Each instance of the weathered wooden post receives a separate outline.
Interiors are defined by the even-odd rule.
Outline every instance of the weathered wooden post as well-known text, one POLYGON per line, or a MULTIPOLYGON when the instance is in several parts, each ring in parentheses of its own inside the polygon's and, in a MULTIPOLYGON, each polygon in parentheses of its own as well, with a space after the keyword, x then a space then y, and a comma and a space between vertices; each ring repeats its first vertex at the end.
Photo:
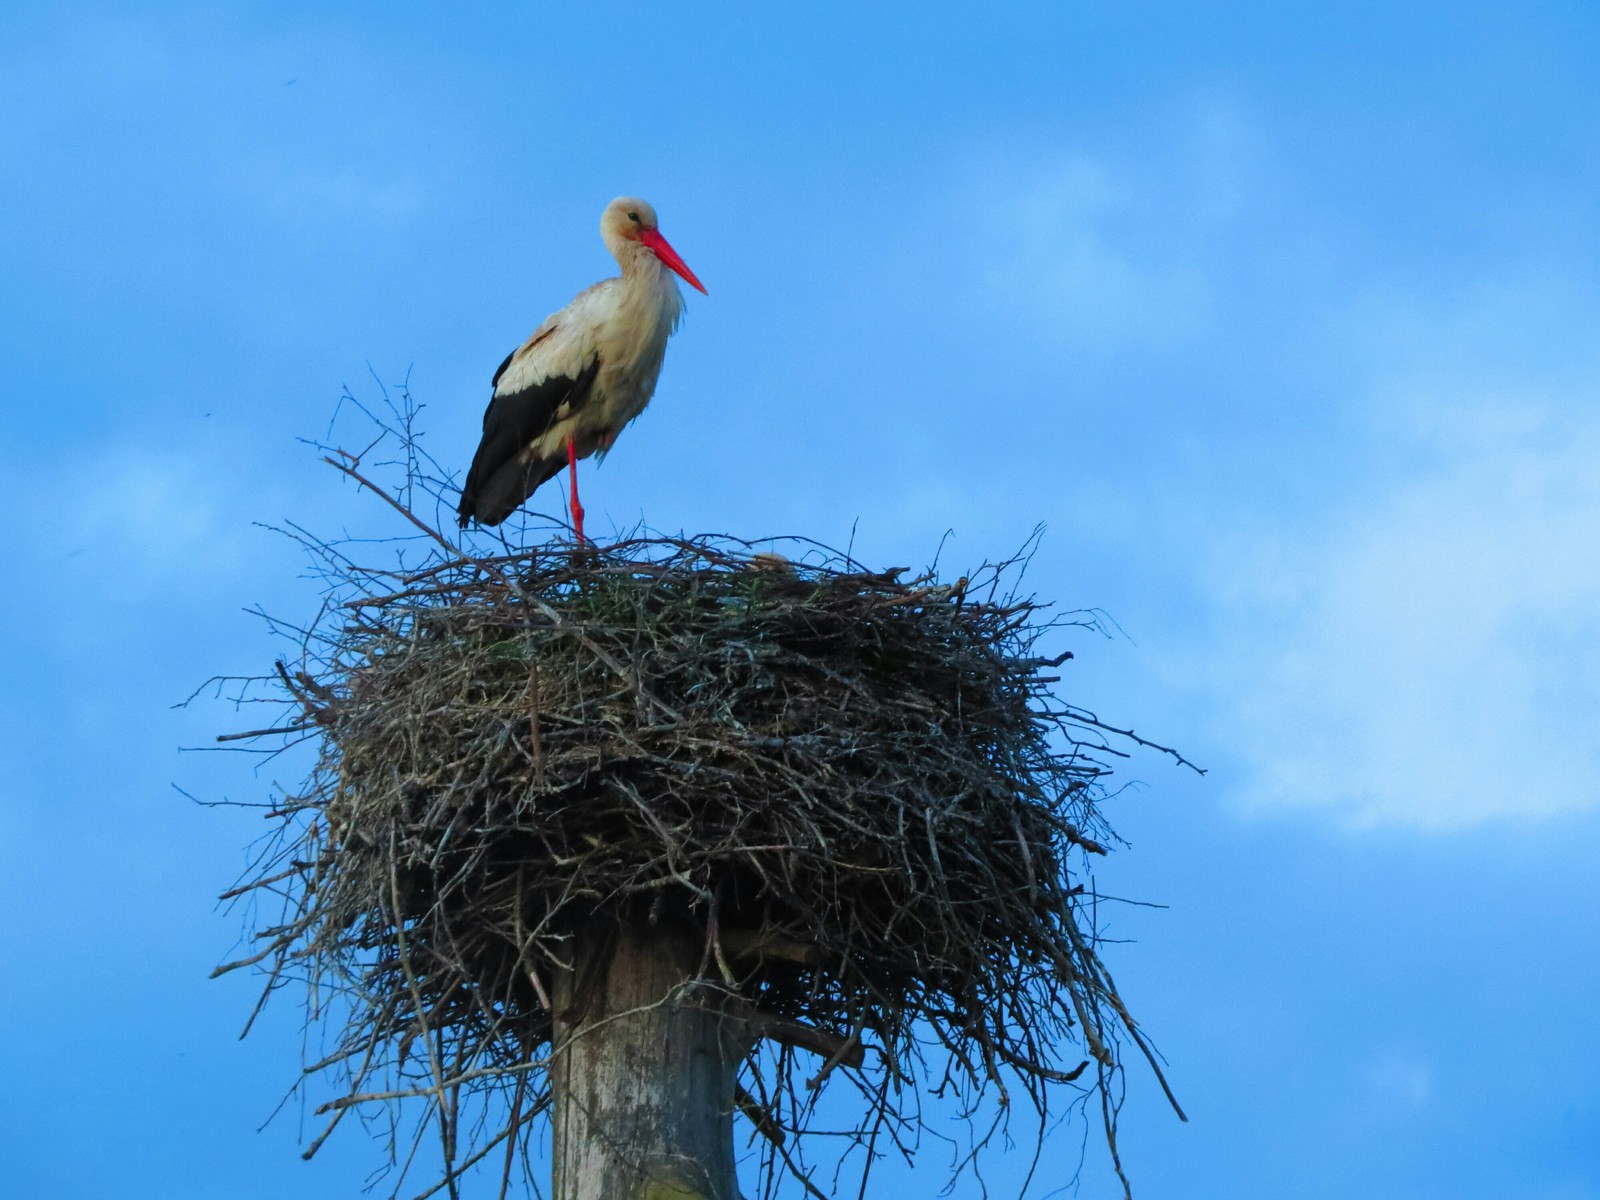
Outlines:
POLYGON ((652 928, 644 921, 589 923, 574 942, 574 969, 559 973, 553 995, 555 1024, 552 1064, 554 1200, 737 1200, 733 1127, 735 1075, 747 1049, 742 1022, 696 980, 701 947, 679 929, 652 928))

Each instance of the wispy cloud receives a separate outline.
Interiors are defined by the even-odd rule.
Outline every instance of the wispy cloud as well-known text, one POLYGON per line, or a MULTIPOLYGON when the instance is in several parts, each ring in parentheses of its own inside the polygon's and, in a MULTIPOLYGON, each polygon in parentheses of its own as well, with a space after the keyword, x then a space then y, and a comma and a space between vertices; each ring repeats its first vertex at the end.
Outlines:
POLYGON ((996 307, 1067 350, 1106 354, 1116 377, 1140 378, 1150 352, 1168 355, 1164 392, 1118 397, 1117 455, 1146 454, 1150 472, 1135 484, 1111 469, 1095 478, 1097 513, 1123 513, 1120 533, 1162 619, 1177 622, 1164 641, 1193 648, 1167 683, 1214 717, 1213 744, 1239 766, 1232 794, 1246 809, 1317 811, 1343 824, 1444 830, 1490 821, 1554 816, 1600 805, 1600 357, 1590 349, 1600 298, 1561 264, 1558 230, 1508 251, 1502 243, 1462 247, 1448 281, 1426 262, 1357 255, 1326 269, 1305 247, 1335 242, 1341 216, 1310 208, 1273 165, 1270 121, 1218 102, 1166 121, 1160 146, 1125 158, 1107 144, 1057 153, 986 177, 977 249, 996 307), (1205 379, 1204 401, 1195 401, 1187 379, 1205 379))
POLYGON ((176 566, 220 566, 235 560, 237 530, 225 530, 208 478, 191 463, 171 455, 108 454, 89 472, 93 483, 75 493, 75 504, 64 524, 67 542, 79 545, 93 544, 111 552, 124 570, 133 569, 140 574, 164 573, 176 566))
POLYGON ((1429 1064, 1414 1054, 1396 1050, 1371 1056, 1365 1062, 1361 1071, 1368 1114, 1378 1119, 1386 1120, 1422 1109, 1432 1101, 1435 1093, 1435 1072, 1429 1064))
POLYGON ((1140 154, 1114 144, 1034 146, 1014 158, 993 155, 962 170, 968 195, 962 205, 977 214, 969 244, 973 274, 992 302, 1007 314, 1055 340, 1101 353, 1168 346, 1203 332, 1211 322, 1217 301, 1216 241, 1239 223, 1252 193, 1257 150, 1253 124, 1241 107, 1217 98, 1200 97, 1164 113, 1152 143, 1149 129, 1140 130, 1140 154))
POLYGON ((119 603, 165 601, 228 590, 251 571, 265 537, 251 522, 278 510, 267 473, 253 469, 249 454, 237 446, 212 443, 177 446, 110 444, 77 448, 72 454, 25 465, 11 464, 1 499, 17 517, 15 550, 29 569, 81 576, 92 584, 85 601, 97 605, 113 594, 119 603))
POLYGON ((1355 825, 1398 824, 1434 829, 1571 812, 1600 804, 1600 416, 1600 387, 1569 391, 1536 374, 1472 395, 1455 369, 1429 382, 1407 367, 1403 387, 1384 386, 1375 420, 1393 441, 1394 467, 1382 483, 1331 498, 1329 510, 1304 523, 1217 546, 1208 585, 1226 630, 1209 667, 1226 697, 1223 737, 1241 753, 1245 767, 1244 802, 1253 807, 1322 808, 1355 825))
POLYGON ((402 173, 346 168, 306 169, 275 162, 243 166, 235 173, 235 190, 280 219, 298 222, 314 222, 327 219, 342 221, 354 217, 377 222, 387 229, 399 228, 416 215, 423 203, 424 190, 415 179, 402 173))
POLYGON ((1087 156, 1075 156, 1051 165, 1018 189, 990 201, 987 219, 977 229, 973 254, 981 287, 1006 313, 1036 326, 1038 332, 1106 352, 1193 333, 1203 319, 1208 299, 1203 277, 1188 263, 1158 251, 1138 236, 1120 236, 1127 226, 1153 218, 1151 199, 1105 164, 1087 156))

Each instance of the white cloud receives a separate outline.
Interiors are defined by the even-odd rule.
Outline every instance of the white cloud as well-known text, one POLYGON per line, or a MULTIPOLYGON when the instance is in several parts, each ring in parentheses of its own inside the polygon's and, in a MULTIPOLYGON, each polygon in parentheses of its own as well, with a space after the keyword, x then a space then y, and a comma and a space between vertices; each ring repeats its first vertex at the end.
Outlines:
POLYGON ((96 466, 94 486, 77 494, 78 506, 74 514, 77 536, 109 541, 123 552, 134 552, 158 566, 193 557, 196 552, 214 553, 218 545, 218 519, 208 490, 192 466, 174 459, 134 453, 124 458, 109 458, 96 466))
POLYGON ((298 222, 354 217, 378 223, 390 231, 402 227, 416 215, 423 202, 423 190, 415 179, 403 174, 388 174, 375 169, 334 168, 318 169, 302 168, 279 163, 252 164, 239 170, 234 188, 241 201, 257 203, 277 217, 298 222))
MULTIPOLYGON (((1241 768, 1229 793, 1249 810, 1314 810, 1342 824, 1444 830, 1496 820, 1543 818, 1600 806, 1600 350, 1600 295, 1563 266, 1559 246, 1531 239, 1510 262, 1503 247, 1465 246, 1447 272, 1426 255, 1380 259, 1354 252, 1331 271, 1312 249, 1349 240, 1274 164, 1263 120, 1221 102, 1163 121, 1156 149, 1125 155, 1108 142, 973 174, 974 254, 997 313, 1065 348, 1102 350, 1138 367, 1133 353, 1164 352, 1200 380, 1217 419, 1193 419, 1182 389, 1133 395, 1119 419, 1143 429, 1153 450, 1136 485, 1116 471, 1096 477, 1095 519, 1117 530, 1155 623, 1194 653, 1162 682, 1213 721, 1213 762, 1228 756, 1241 768)), ((1058 523, 1082 523, 1078 507, 1058 523)))
MULTIPOLYGON (((1392 823, 1439 830, 1495 819, 1546 816, 1590 807, 1600 800, 1600 418, 1556 418, 1549 407, 1501 402, 1478 408, 1425 406, 1439 429, 1429 466, 1354 503, 1320 531, 1226 547, 1210 582, 1231 631, 1209 668, 1230 693, 1219 737, 1241 754, 1246 768, 1245 800, 1250 806, 1323 808, 1356 825, 1392 823)), ((1577 411, 1594 412, 1593 395, 1577 411)))
MULTIPOLYGON (((1241 767, 1232 795, 1250 810, 1315 810, 1343 824, 1441 830, 1493 821, 1550 817, 1600 806, 1600 353, 1594 338, 1600 295, 1566 268, 1559 244, 1532 238, 1507 261, 1504 247, 1464 246, 1448 273, 1430 259, 1352 257, 1325 271, 1309 248, 1340 242, 1339 230, 1274 168, 1262 121, 1224 103, 1199 103, 1187 120, 1167 119, 1158 151, 1121 157, 1110 144, 988 173, 973 200, 982 216, 975 248, 997 310, 1064 345, 1114 352, 1174 350, 1201 375, 1217 353, 1261 358, 1259 369, 1204 376, 1226 408, 1215 424, 1182 423, 1195 453, 1151 458, 1169 470, 1142 481, 1121 529, 1162 614, 1172 611, 1194 656, 1164 681, 1214 718, 1214 745, 1241 767)), ((1162 440, 1165 396, 1143 396, 1129 414, 1162 440)), ((1102 479, 1108 506, 1125 484, 1102 479)))
POLYGON ((239 447, 214 439, 178 447, 127 444, 77 448, 70 456, 22 465, 8 463, 0 499, 17 519, 12 531, 12 551, 25 569, 88 582, 84 602, 97 603, 113 592, 119 602, 168 601, 229 590, 242 574, 252 574, 271 536, 251 524, 280 510, 269 478, 239 447))
POLYGON ((1217 238, 1244 218, 1258 173, 1253 125, 1238 106, 1216 97, 1191 97, 1156 120, 1155 144, 1136 154, 1130 146, 1030 148, 1022 161, 991 160, 965 164, 956 173, 974 181, 960 207, 978 214, 969 250, 978 285, 1003 312, 1060 342, 1104 353, 1171 345, 1206 331, 1215 316, 1214 265, 1217 238))
POLYGON ((1414 1055, 1399 1050, 1367 1058, 1362 1070, 1367 1115, 1385 1120, 1422 1109, 1431 1102, 1436 1092, 1434 1072, 1429 1064, 1414 1055))
POLYGON ((1088 157, 1069 157, 987 203, 973 253, 981 288, 1008 312, 1045 327, 1041 332, 1104 352, 1173 339, 1192 332, 1201 322, 1208 303, 1202 277, 1190 264, 1149 245, 1148 239, 1124 227, 1155 219, 1150 198, 1103 163, 1088 157))

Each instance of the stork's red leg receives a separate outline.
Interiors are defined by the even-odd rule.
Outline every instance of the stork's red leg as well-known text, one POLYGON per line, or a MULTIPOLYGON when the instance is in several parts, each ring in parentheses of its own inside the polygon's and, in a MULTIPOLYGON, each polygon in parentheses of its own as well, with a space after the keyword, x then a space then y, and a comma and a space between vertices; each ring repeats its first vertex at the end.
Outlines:
POLYGON ((581 543, 585 538, 583 525, 584 511, 579 500, 577 481, 576 459, 574 438, 569 436, 567 444, 571 493, 570 504, 576 540, 581 543))

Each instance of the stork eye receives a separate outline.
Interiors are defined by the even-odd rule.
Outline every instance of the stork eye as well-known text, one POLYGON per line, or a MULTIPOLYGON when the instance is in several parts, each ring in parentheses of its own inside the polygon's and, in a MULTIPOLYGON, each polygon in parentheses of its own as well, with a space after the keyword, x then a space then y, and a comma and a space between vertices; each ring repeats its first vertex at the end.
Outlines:
POLYGON ((639 223, 640 220, 639 213, 631 211, 627 213, 628 218, 635 223, 639 223))

